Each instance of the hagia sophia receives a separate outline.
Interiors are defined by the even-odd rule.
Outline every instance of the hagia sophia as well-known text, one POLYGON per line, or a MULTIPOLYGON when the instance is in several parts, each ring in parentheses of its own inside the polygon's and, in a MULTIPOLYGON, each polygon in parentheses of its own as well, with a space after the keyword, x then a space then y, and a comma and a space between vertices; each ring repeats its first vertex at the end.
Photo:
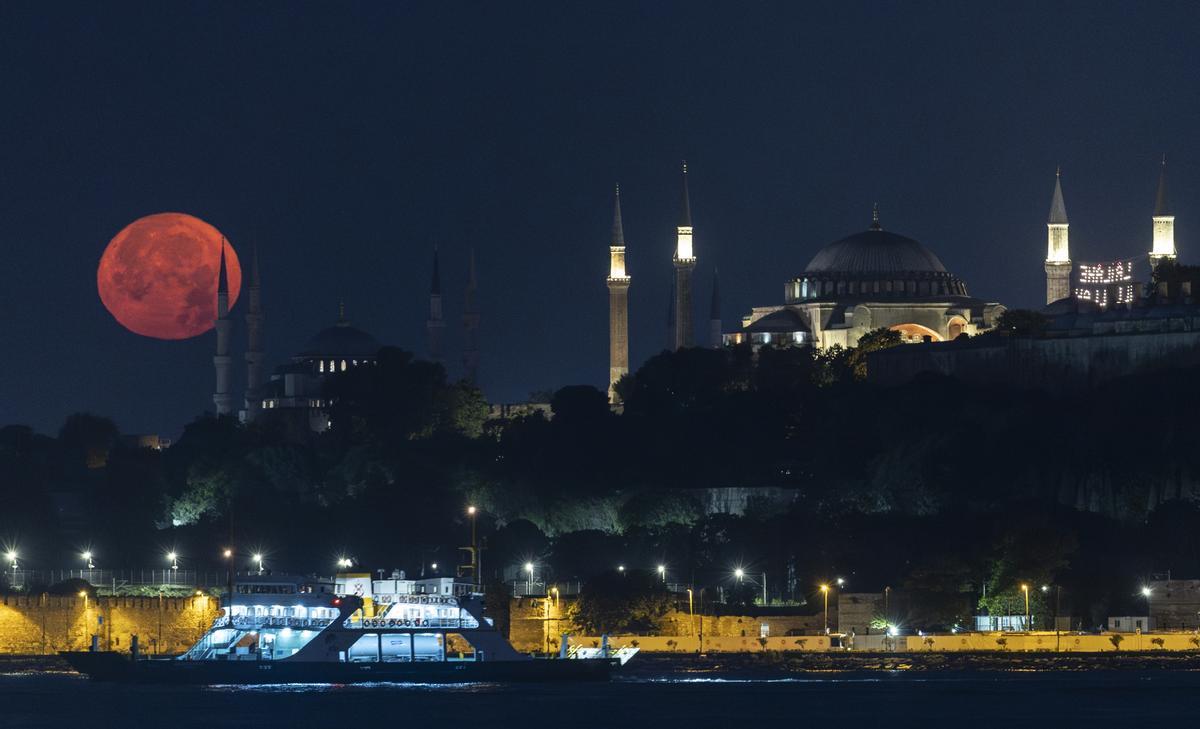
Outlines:
MULTIPOLYGON (((748 345, 755 349, 763 346, 854 347, 865 334, 883 327, 900 333, 904 342, 918 346, 891 353, 892 380, 926 369, 957 373, 958 364, 946 364, 963 342, 995 328, 1006 308, 1003 304, 970 295, 966 282, 947 269, 936 253, 916 239, 885 229, 876 205, 868 228, 827 244, 815 254, 801 272, 784 281, 783 303, 752 307, 735 331, 723 331, 718 280, 713 270, 707 345, 713 347, 748 345), (928 349, 931 345, 954 342, 956 347, 928 349)), ((1060 173, 1056 175, 1047 222, 1046 306, 1051 332, 1072 327, 1075 335, 1107 331, 1098 321, 1146 319, 1132 308, 1145 299, 1135 295, 1133 262, 1148 259, 1152 269, 1175 261, 1174 216, 1170 211, 1164 158, 1153 211, 1150 250, 1123 261, 1098 264, 1074 263, 1069 250, 1069 226, 1060 173)), ((265 411, 275 411, 317 433, 329 428, 321 392, 328 375, 374 362, 381 345, 372 335, 351 325, 342 306, 335 323, 320 330, 286 362, 264 377, 260 271, 256 251, 252 261, 246 315, 246 388, 238 417, 248 423, 265 411)), ((682 165, 680 211, 671 263, 674 270, 666 340, 668 350, 695 346, 693 282, 697 259, 686 163, 682 165)), ((610 244, 608 393, 611 402, 617 403, 616 383, 631 371, 628 334, 630 273, 626 270, 626 247, 619 185, 615 192, 610 244)), ((228 282, 222 256, 218 292, 214 406, 218 415, 233 415, 228 282)), ((475 264, 472 251, 462 325, 464 378, 474 383, 479 365, 475 264)), ((426 358, 441 363, 444 329, 438 251, 433 252, 426 358)))

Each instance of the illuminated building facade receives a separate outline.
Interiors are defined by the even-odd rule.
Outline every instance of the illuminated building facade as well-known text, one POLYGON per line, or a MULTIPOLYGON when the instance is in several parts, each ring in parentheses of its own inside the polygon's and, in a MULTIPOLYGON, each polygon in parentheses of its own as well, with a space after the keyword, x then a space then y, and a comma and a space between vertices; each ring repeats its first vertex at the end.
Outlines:
POLYGON ((786 282, 783 306, 755 307, 742 321, 741 330, 723 335, 726 346, 740 344, 783 346, 854 347, 866 332, 884 327, 900 333, 907 342, 952 340, 962 334, 971 335, 992 329, 1005 307, 968 296, 966 284, 946 269, 938 257, 918 241, 882 229, 876 207, 870 228, 827 245, 812 258, 802 274, 786 282))
POLYGON ((628 293, 630 282, 626 269, 625 245, 620 200, 620 187, 616 186, 610 250, 610 270, 606 281, 609 292, 609 337, 610 351, 608 395, 610 403, 618 401, 614 385, 629 372, 628 319, 628 293))

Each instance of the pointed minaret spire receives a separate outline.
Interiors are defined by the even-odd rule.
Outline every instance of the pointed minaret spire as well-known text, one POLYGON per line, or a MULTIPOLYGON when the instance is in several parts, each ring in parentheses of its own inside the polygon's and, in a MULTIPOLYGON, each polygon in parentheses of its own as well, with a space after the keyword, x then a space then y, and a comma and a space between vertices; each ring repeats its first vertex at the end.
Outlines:
POLYGON ((433 254, 432 276, 430 290, 429 317, 427 321, 428 349, 429 360, 439 363, 443 362, 442 345, 442 336, 445 324, 443 317, 438 246, 435 244, 433 254))
POLYGON ((1169 205, 1167 179, 1166 157, 1164 153, 1161 165, 1160 174, 1153 217, 1153 230, 1152 249, 1150 253, 1150 260, 1152 268, 1156 268, 1160 263, 1174 261, 1177 255, 1175 246, 1174 233, 1174 216, 1169 205))
POLYGON ((677 227, 677 245, 673 261, 675 269, 674 296, 675 325, 671 350, 694 346, 692 291, 692 276, 696 261, 693 248, 693 232, 687 174, 687 165, 685 160, 682 165, 682 193, 680 223, 677 227))
POLYGON ((264 354, 262 344, 262 333, 263 317, 261 307, 261 283, 257 241, 254 242, 252 253, 252 264, 248 297, 247 312, 245 316, 247 336, 247 347, 245 358, 247 369, 246 387, 244 397, 243 421, 252 422, 261 413, 264 354))
POLYGON ((629 372, 628 328, 628 292, 631 280, 626 271, 626 248, 621 211, 620 188, 617 183, 614 195, 614 207, 610 247, 610 272, 606 281, 609 292, 610 314, 610 356, 608 396, 611 404, 620 401, 615 389, 617 382, 629 372))
POLYGON ((1061 185, 1061 166, 1056 171, 1056 180, 1048 219, 1048 223, 1058 225, 1058 224, 1065 225, 1069 223, 1067 216, 1061 185))
POLYGON ((713 269, 712 292, 710 308, 710 347, 717 349, 723 347, 722 327, 721 310, 718 273, 717 268, 713 269))
POLYGON ((231 358, 229 354, 229 341, 231 322, 228 316, 229 310, 229 287, 225 249, 228 244, 223 236, 220 245, 217 291, 216 319, 214 325, 217 337, 216 350, 213 360, 216 380, 213 401, 217 415, 222 416, 231 414, 232 404, 230 374, 231 358))
POLYGON ((1048 251, 1045 263, 1046 281, 1046 304, 1071 296, 1070 281, 1072 267, 1069 252, 1069 225, 1061 185, 1061 168, 1058 168, 1047 225, 1048 241, 1048 251))
POLYGON ((463 353, 464 377, 470 384, 476 384, 479 362, 478 333, 480 318, 475 299, 476 295, 476 271, 474 249, 470 249, 468 281, 465 291, 465 302, 463 318, 464 330, 464 346, 463 353))

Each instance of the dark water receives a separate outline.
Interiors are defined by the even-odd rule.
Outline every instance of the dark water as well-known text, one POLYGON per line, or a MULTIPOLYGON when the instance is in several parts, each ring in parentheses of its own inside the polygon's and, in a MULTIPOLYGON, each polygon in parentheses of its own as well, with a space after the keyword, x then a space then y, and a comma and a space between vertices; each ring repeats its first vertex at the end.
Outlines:
POLYGON ((542 727, 546 729, 613 727, 628 729, 679 727, 753 727, 764 721, 778 727, 1043 727, 1150 727, 1185 721, 1177 726, 1195 726, 1200 708, 1200 671, 1104 671, 1098 672, 990 673, 941 674, 909 672, 858 674, 779 674, 754 677, 670 675, 623 677, 609 684, 541 685, 470 684, 446 686, 390 684, 352 686, 222 687, 185 688, 116 686, 93 683, 71 674, 23 673, 0 674, 0 727, 205 727, 375 727, 397 729, 418 721, 428 727, 542 727))

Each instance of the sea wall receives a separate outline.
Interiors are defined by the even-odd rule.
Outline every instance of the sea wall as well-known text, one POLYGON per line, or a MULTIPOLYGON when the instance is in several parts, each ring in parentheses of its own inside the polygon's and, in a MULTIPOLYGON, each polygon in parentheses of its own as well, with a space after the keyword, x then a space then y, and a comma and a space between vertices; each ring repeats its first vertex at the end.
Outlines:
POLYGON ((52 654, 60 651, 89 649, 93 633, 98 636, 101 650, 129 651, 131 635, 138 635, 142 652, 147 655, 181 653, 193 644, 210 626, 218 611, 217 599, 207 596, 196 596, 184 598, 17 596, 0 596, 0 654, 52 654))

